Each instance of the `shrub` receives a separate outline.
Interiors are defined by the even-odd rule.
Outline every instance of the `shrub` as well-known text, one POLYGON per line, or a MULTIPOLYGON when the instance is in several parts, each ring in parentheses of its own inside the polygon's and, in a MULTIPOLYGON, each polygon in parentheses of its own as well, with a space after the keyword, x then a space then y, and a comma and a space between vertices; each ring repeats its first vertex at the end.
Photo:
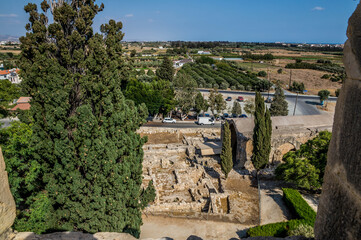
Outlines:
POLYGON ((260 71, 259 73, 258 71, 258 76, 262 77, 266 77, 267 75, 268 74, 264 71, 260 71))
POLYGON ((338 90, 335 90, 335 94, 337 98, 338 97, 340 93, 340 89, 336 89, 338 90))
POLYGON ((298 191, 293 189, 283 188, 283 196, 287 204, 295 214, 299 216, 302 219, 294 219, 289 221, 263 225, 251 228, 247 231, 247 235, 251 237, 263 236, 284 237, 289 236, 292 234, 301 232, 305 234, 311 234, 310 228, 313 228, 316 216, 316 214, 313 210, 302 197, 298 191))
POLYGON ((313 226, 316 218, 316 213, 308 204, 302 197, 300 193, 297 190, 288 188, 283 188, 283 198, 290 209, 302 219, 306 221, 306 223, 312 226, 313 226))
POLYGON ((282 68, 278 69, 277 72, 278 74, 282 74, 283 70, 282 68))
POLYGON ((323 79, 329 79, 330 77, 330 75, 329 74, 325 74, 320 78, 323 79))
POLYGON ((300 224, 294 229, 292 229, 288 231, 288 236, 303 236, 309 238, 314 238, 314 230, 312 226, 305 224, 300 224))

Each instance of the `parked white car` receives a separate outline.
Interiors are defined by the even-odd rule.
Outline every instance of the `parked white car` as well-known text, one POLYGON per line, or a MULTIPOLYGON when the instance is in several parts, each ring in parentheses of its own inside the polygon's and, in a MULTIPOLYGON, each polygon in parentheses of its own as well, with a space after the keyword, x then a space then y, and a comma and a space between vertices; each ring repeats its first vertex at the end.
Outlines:
POLYGON ((176 123, 176 120, 172 118, 163 118, 165 119, 161 122, 166 123, 176 123))

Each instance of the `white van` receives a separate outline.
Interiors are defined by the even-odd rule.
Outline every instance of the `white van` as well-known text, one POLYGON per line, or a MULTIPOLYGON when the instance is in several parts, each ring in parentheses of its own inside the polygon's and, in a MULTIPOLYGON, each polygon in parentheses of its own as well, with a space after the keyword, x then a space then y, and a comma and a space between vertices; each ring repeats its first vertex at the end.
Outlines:
POLYGON ((213 118, 209 117, 198 117, 198 119, 197 124, 200 125, 213 125, 215 124, 215 120, 213 118))

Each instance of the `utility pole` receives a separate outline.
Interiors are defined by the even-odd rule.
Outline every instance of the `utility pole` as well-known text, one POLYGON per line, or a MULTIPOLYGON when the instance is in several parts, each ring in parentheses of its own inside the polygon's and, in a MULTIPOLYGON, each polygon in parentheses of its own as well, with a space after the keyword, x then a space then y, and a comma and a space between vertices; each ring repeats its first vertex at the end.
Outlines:
POLYGON ((294 109, 293 116, 295 116, 296 108, 298 100, 298 96, 299 92, 298 90, 297 93, 295 105, 294 109))
POLYGON ((268 67, 268 80, 269 84, 268 89, 268 99, 270 99, 270 89, 271 85, 270 80, 270 71, 268 67))
POLYGON ((292 77, 292 69, 290 69, 290 73, 289 84, 289 89, 291 89, 291 83, 292 79, 291 81, 292 77))

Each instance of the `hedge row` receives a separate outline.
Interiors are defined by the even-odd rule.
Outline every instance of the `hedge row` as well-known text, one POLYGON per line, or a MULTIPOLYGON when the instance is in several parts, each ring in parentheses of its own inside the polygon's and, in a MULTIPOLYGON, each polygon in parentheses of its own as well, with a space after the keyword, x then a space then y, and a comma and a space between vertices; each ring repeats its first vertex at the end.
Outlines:
POLYGON ((263 225, 251 228, 247 232, 248 236, 253 237, 262 236, 285 237, 288 235, 288 231, 293 230, 297 228, 301 225, 307 225, 314 226, 316 215, 315 211, 309 206, 298 191, 293 189, 283 188, 283 197, 286 203, 291 209, 300 219, 296 219, 285 222, 281 222, 277 223, 263 225))
POLYGON ((253 237, 264 236, 283 237, 287 237, 288 235, 288 231, 292 230, 297 229, 298 226, 307 224, 305 220, 289 220, 291 221, 275 223, 263 225, 251 228, 247 231, 248 236, 253 237))
POLYGON ((283 188, 283 199, 284 199, 286 203, 293 212, 298 215, 299 218, 304 220, 306 221, 308 225, 312 225, 313 227, 316 217, 316 213, 302 197, 300 193, 296 190, 287 188, 283 188))

